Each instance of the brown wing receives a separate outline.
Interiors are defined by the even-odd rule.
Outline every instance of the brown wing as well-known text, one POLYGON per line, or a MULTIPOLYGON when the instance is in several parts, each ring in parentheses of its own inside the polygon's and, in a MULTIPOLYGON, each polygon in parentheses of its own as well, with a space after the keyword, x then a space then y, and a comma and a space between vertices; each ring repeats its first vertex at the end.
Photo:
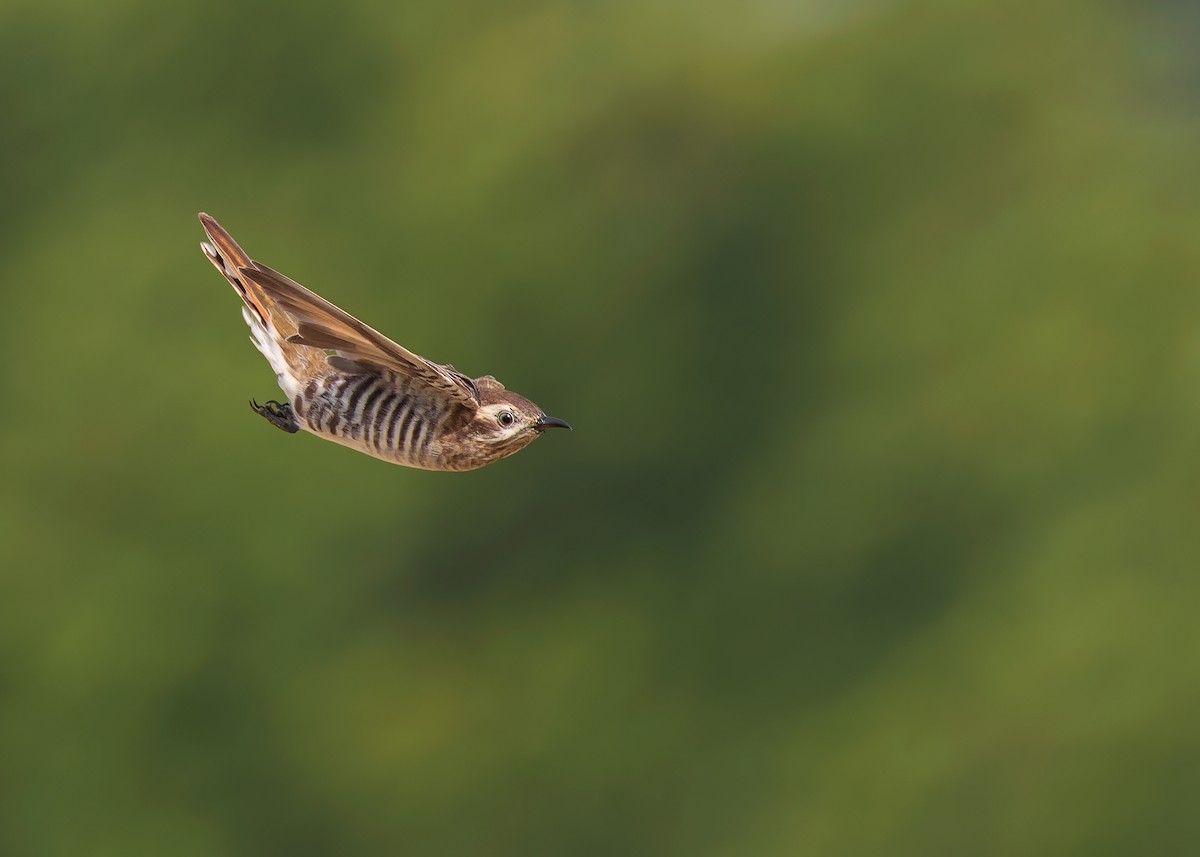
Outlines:
POLYGON ((343 364, 348 361, 364 366, 382 367, 421 381, 435 392, 443 394, 463 405, 476 409, 480 403, 480 393, 474 382, 448 365, 436 364, 404 348, 319 296, 283 275, 257 262, 238 268, 242 275, 259 287, 273 303, 294 319, 298 332, 287 339, 291 343, 337 352, 343 364))

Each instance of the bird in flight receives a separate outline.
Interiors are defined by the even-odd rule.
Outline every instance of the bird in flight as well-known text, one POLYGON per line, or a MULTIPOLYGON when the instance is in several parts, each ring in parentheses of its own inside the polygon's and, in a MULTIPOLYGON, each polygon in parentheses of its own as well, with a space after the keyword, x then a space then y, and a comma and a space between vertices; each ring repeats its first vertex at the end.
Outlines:
POLYGON ((571 428, 565 421, 547 415, 529 399, 509 391, 491 375, 471 379, 448 365, 434 363, 402 347, 319 296, 272 269, 252 260, 214 218, 202 212, 199 217, 210 241, 200 244, 206 256, 232 285, 245 304, 242 313, 251 331, 251 340, 272 366, 287 402, 250 403, 255 411, 289 434, 303 430, 391 463, 428 470, 462 471, 478 469, 523 449, 550 427, 571 428))

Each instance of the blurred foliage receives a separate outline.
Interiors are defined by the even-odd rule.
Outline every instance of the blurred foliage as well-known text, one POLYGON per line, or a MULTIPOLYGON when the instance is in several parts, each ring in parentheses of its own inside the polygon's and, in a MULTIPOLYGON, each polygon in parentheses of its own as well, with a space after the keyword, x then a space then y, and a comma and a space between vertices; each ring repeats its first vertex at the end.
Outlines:
POLYGON ((1044 855, 1196 852, 1200 756, 1199 582, 1200 264, 1200 16, 1185 2, 886 0, 444 3, 6 2, 0 6, 0 347, 7 369, 0 406, 0 850, 4 855, 1044 855), (247 343, 234 296, 199 253, 198 210, 216 214, 257 258, 290 274, 420 353, 503 381, 577 426, 485 471, 455 476, 404 470, 266 425, 245 404, 274 392, 270 370, 247 343))

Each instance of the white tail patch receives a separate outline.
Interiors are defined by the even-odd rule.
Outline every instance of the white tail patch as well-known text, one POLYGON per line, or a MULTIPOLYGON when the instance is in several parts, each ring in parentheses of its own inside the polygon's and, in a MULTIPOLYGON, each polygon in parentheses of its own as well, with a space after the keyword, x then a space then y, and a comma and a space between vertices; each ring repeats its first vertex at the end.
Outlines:
POLYGON ((242 307, 242 314, 251 331, 250 340, 268 361, 275 372, 279 385, 290 401, 294 400, 300 389, 299 384, 286 360, 281 347, 273 331, 264 326, 247 307, 242 307))

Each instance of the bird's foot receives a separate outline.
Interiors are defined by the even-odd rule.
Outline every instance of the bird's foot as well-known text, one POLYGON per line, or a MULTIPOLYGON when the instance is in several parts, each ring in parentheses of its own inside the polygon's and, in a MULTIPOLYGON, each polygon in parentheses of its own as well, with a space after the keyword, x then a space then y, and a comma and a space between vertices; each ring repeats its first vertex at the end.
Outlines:
POLYGON ((297 433, 300 429, 300 425, 296 420, 291 404, 281 403, 273 400, 261 405, 251 399, 250 406, 258 413, 278 428, 289 433, 297 433))

